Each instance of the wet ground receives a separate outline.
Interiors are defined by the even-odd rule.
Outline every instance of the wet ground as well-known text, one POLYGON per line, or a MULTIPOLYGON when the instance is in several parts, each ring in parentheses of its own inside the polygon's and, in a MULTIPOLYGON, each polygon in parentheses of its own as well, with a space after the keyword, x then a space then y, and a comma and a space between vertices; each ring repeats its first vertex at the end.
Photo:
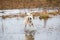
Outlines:
MULTIPOLYGON (((24 19, 25 18, 20 18, 20 16, 17 20, 17 18, 8 18, 4 20, 1 18, 0 19, 0 40, 25 40, 24 27, 24 21, 23 23, 24 19), (4 28, 4 33, 2 30, 2 25, 4 28)), ((60 40, 60 16, 56 16, 56 17, 48 19, 47 23, 46 28, 43 28, 44 22, 43 20, 39 20, 38 18, 34 19, 34 21, 33 21, 35 29, 37 30, 35 36, 34 35, 35 39, 36 40, 60 40)))

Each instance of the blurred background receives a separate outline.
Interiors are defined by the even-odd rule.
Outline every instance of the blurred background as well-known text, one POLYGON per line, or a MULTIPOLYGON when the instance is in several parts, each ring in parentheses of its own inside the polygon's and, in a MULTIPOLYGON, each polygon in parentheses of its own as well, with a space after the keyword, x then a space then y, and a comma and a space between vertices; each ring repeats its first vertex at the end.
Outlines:
POLYGON ((50 7, 54 8, 55 7, 60 7, 60 0, 0 0, 0 9, 14 9, 27 8, 39 8, 43 7, 41 8, 46 7, 46 8, 50 7))
MULTIPOLYGON (((24 26, 25 27, 25 24, 24 24, 24 18, 26 16, 25 13, 33 13, 33 15, 35 15, 35 16, 38 15, 37 13, 36 14, 34 14, 35 12, 39 12, 40 13, 40 12, 44 12, 43 10, 46 9, 46 10, 48 13, 46 13, 46 15, 42 13, 43 16, 42 16, 42 20, 39 19, 39 17, 35 17, 35 19, 33 20, 34 27, 36 28, 37 32, 36 32, 36 35, 34 36, 34 40, 60 40, 60 0, 0 0, 0 40, 25 40, 24 26), (46 28, 43 28, 44 25, 44 19, 47 18, 48 20, 46 21, 46 28), (51 14, 51 18, 48 18, 46 17, 46 15, 50 15, 51 14), (52 17, 52 16, 54 16, 52 17), (34 13, 33 12, 34 12, 34 13), (49 13, 49 14, 48 14, 49 13), (52 14, 51 13, 52 13, 52 14), (44 17, 44 18, 43 17, 44 17)), ((39 14, 39 16, 41 16, 41 14, 39 14)))

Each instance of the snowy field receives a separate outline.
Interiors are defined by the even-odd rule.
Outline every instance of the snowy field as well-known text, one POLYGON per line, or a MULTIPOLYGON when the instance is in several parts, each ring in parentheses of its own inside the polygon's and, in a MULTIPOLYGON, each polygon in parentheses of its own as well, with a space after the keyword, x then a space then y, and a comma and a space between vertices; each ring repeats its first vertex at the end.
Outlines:
MULTIPOLYGON (((4 20, 1 18, 0 19, 0 40, 25 40, 24 31, 24 18, 20 18, 20 16, 17 20, 17 18, 8 18, 4 20), (2 31, 2 24, 4 28, 4 34, 2 31)), ((38 20, 40 19, 36 18, 33 20, 34 26, 35 27, 37 31, 35 36, 35 40, 60 40, 60 16, 55 16, 54 18, 50 18, 47 22, 47 24, 46 28, 43 28, 44 22, 43 20, 38 20)), ((4 13, 10 14, 9 13, 11 12, 12 14, 13 12, 9 11, 4 13)), ((19 14, 20 9, 19 11, 17 11, 19 14)), ((16 12, 14 10, 15 14, 16 12)), ((2 14, 2 13, 1 12, 1 14, 2 14)))

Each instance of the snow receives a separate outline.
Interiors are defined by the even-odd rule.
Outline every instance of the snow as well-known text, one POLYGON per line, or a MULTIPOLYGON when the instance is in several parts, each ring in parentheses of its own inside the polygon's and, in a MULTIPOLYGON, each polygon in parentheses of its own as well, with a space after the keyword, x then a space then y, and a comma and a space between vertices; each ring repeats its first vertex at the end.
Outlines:
MULTIPOLYGON (((3 15, 7 15, 20 13, 26 13, 37 12, 42 12, 43 10, 43 8, 34 8, 30 9, 24 8, 26 9, 14 9, 4 10, 0 10, 0 12, 0 16, 3 15), (1 12, 5 12, 3 13, 1 13, 1 12)), ((56 9, 51 9, 53 10, 50 9, 46 11, 49 12, 58 12, 58 10, 56 9)))

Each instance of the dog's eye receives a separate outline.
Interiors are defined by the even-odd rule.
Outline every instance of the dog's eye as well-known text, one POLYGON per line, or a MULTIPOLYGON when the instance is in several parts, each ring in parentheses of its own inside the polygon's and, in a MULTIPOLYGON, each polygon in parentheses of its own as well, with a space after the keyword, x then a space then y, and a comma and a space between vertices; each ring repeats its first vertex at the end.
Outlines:
POLYGON ((33 18, 28 18, 28 20, 31 20, 33 18))

